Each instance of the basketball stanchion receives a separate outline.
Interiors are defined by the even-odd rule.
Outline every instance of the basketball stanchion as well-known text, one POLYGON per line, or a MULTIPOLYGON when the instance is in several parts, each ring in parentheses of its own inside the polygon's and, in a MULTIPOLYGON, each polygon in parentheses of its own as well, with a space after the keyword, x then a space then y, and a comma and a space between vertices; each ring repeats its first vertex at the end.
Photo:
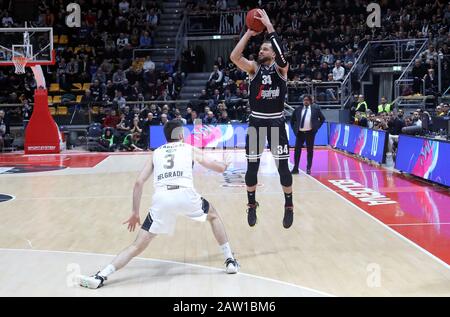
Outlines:
POLYGON ((35 28, 25 27, 23 28, 0 28, 0 50, 7 53, 5 60, 0 61, 0 66, 15 66, 15 74, 22 75, 26 73, 26 67, 30 67, 36 81, 36 88, 34 94, 34 103, 33 112, 25 132, 25 154, 35 154, 60 153, 61 137, 59 129, 50 112, 48 106, 48 96, 45 79, 41 66, 55 64, 55 52, 53 48, 53 28, 35 28))

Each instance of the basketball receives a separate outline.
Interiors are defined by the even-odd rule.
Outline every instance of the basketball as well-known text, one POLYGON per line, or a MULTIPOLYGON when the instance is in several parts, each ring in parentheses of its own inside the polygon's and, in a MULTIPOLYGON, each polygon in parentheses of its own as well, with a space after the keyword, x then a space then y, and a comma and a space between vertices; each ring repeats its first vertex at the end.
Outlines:
POLYGON ((246 16, 246 24, 248 28, 252 30, 257 32, 261 32, 265 29, 265 25, 259 20, 254 17, 256 16, 260 16, 257 10, 259 9, 253 9, 249 11, 246 16))

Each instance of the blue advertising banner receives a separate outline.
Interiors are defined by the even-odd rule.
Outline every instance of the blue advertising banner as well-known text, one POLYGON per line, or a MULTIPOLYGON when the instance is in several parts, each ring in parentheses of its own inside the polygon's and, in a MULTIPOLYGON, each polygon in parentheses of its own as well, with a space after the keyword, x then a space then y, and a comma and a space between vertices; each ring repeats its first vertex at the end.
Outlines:
MULTIPOLYGON (((317 132, 315 138, 315 142, 314 142, 316 146, 323 146, 328 145, 328 124, 325 122, 317 132)), ((295 141, 296 139, 293 131, 289 125, 289 143, 290 147, 295 147, 295 141)))
MULTIPOLYGON (((210 148, 216 147, 217 148, 235 148, 244 148, 248 124, 238 124, 218 125, 213 126, 203 125, 184 125, 185 135, 185 142, 199 147, 210 148)), ((163 126, 150 126, 150 148, 156 148, 166 143, 166 142, 163 130, 163 126)), ((315 140, 315 145, 328 145, 328 131, 327 124, 323 124, 320 130, 317 132, 315 140)), ((286 123, 286 128, 288 132, 289 144, 291 147, 295 147, 295 137, 291 128, 286 123)))
POLYGON ((443 141, 429 139, 404 135, 400 135, 396 159, 396 169, 400 170, 405 172, 443 185, 450 186, 450 170, 449 166, 450 158, 450 143, 443 141))
POLYGON ((345 124, 334 123, 330 123, 330 132, 329 143, 333 148, 337 148, 360 156, 381 163, 384 161, 387 133, 383 131, 370 129, 358 126, 345 124))

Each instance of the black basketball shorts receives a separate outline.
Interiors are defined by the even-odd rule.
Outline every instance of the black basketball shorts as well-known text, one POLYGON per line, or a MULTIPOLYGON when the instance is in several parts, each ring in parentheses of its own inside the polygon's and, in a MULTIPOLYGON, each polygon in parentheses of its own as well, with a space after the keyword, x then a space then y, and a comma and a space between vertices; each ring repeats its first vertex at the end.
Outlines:
POLYGON ((286 128, 285 120, 284 118, 274 119, 262 119, 250 117, 246 138, 246 157, 248 161, 255 161, 261 157, 263 152, 267 146, 270 150, 275 160, 285 160, 289 159, 289 149, 288 136, 286 128))

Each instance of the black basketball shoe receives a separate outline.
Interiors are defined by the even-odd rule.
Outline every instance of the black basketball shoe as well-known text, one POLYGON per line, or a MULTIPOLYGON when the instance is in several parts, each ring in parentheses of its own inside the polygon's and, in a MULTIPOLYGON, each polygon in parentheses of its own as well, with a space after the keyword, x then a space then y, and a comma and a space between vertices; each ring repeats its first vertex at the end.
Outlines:
POLYGON ((259 205, 258 201, 254 204, 248 204, 247 214, 247 218, 249 226, 253 227, 257 222, 257 219, 256 210, 259 205))
POLYGON ((285 206, 284 216, 283 221, 283 227, 287 229, 288 228, 292 226, 294 214, 293 210, 293 206, 285 206))

